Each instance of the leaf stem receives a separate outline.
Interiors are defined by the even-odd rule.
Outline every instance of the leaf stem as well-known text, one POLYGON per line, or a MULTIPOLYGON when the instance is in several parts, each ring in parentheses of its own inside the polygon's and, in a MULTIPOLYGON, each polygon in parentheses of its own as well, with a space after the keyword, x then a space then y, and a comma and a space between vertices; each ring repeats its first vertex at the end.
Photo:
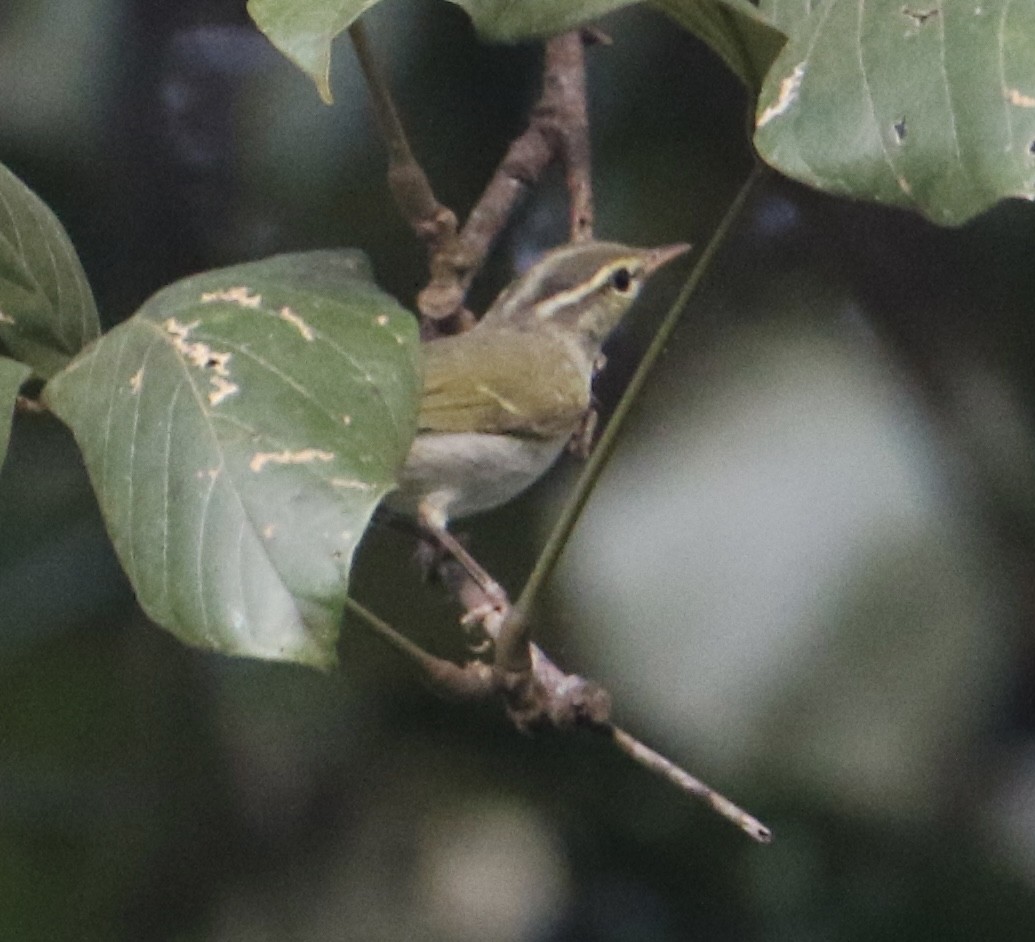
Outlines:
POLYGON ((593 214, 583 35, 577 31, 551 37, 545 43, 542 88, 525 130, 510 143, 506 153, 466 219, 457 238, 431 258, 431 280, 418 296, 418 307, 423 315, 437 320, 446 317, 463 305, 467 289, 520 201, 554 160, 561 157, 571 198, 570 234, 575 242, 592 236, 593 214))
POLYGON ((756 164, 730 204, 654 337, 625 390, 611 418, 586 464, 547 541, 515 605, 515 617, 525 619, 534 606, 543 587, 551 576, 595 485, 614 448, 620 428, 640 394, 652 369, 668 342, 688 301, 694 293, 741 212, 753 187, 765 171, 761 164, 756 164))
POLYGON ((491 669, 480 662, 472 661, 463 666, 435 656, 426 651, 350 596, 345 596, 345 607, 374 633, 410 661, 434 692, 445 699, 484 701, 490 696, 494 689, 491 669))
POLYGON ((442 251, 457 239, 458 224, 455 214, 437 200, 430 182, 413 153, 386 80, 361 22, 357 20, 347 28, 369 91, 376 121, 388 154, 388 183, 399 210, 418 237, 425 241, 431 254, 442 251))

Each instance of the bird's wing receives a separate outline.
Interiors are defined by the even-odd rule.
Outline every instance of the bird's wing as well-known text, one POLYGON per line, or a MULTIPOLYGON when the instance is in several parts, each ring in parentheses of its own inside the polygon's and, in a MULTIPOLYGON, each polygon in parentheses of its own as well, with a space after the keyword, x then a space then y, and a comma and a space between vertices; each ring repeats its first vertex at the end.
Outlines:
POLYGON ((422 346, 424 357, 424 383, 419 422, 421 430, 448 432, 467 431, 496 432, 549 438, 572 430, 590 405, 590 368, 580 363, 578 353, 555 338, 534 333, 500 329, 483 330, 476 328, 464 334, 430 341, 422 346))

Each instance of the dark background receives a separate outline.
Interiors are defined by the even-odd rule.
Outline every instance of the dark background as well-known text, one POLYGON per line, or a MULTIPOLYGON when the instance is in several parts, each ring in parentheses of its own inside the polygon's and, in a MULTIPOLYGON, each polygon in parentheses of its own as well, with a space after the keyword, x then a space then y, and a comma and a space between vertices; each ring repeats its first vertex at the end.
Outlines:
MULTIPOLYGON (((777 842, 762 849, 591 738, 517 735, 497 712, 435 701, 395 657, 354 624, 344 626, 339 674, 233 660, 186 649, 142 617, 114 559, 71 439, 54 420, 19 416, 0 491, 0 939, 158 940, 417 939, 569 940, 1027 938, 1035 929, 1035 725, 1031 637, 1035 458, 1032 353, 1035 223, 1031 205, 1006 204, 961 230, 940 230, 910 215, 836 201, 773 178, 762 184, 689 309, 587 514, 540 620, 539 636, 565 667, 601 678, 616 694, 620 719, 773 825, 777 842)), ((339 244, 367 250, 383 286, 409 305, 424 281, 423 254, 393 210, 363 90, 347 42, 335 46, 333 108, 251 28, 239 2, 8 0, 0 11, 0 157, 59 214, 81 256, 107 327, 128 316, 156 288, 192 272, 280 251, 339 244)), ((616 43, 588 54, 599 235, 645 245, 689 239, 700 249, 751 167, 743 92, 706 48, 657 15, 633 10, 602 22, 616 43)), ((468 210, 538 94, 539 48, 482 45, 453 4, 388 0, 367 16, 416 148, 444 203, 468 210)), ((360 556, 355 594, 433 650, 458 652, 455 612, 440 592, 421 585, 405 539, 374 532, 360 556)), ((477 556, 516 591, 577 468, 568 462, 518 503, 468 524, 477 556)), ((565 238, 565 191, 554 173, 522 209, 472 296, 478 308, 538 251, 565 238)), ((615 342, 599 392, 605 410, 615 399, 687 267, 661 275, 615 342)))

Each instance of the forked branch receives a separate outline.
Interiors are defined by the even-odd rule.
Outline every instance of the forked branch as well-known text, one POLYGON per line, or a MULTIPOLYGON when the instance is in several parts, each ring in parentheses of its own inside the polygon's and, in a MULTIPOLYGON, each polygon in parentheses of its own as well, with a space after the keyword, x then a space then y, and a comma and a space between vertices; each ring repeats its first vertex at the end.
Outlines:
MULTIPOLYGON (((429 249, 430 282, 417 299, 424 320, 436 323, 462 313, 466 291, 521 197, 555 158, 563 161, 571 200, 570 240, 592 239, 593 213, 585 74, 584 43, 601 40, 599 34, 574 32, 551 39, 546 43, 542 92, 525 132, 514 141, 461 230, 455 214, 436 199, 428 180, 414 158, 386 84, 373 57, 361 26, 357 22, 349 30, 370 89, 379 126, 389 153, 389 182, 400 211, 429 249)), ((607 735, 622 752, 687 793, 700 798, 758 842, 768 843, 772 833, 755 818, 612 722, 610 694, 592 681, 563 672, 528 636, 528 615, 543 584, 551 573, 606 456, 617 425, 614 421, 605 436, 603 453, 592 460, 516 605, 486 595, 484 582, 456 563, 457 553, 440 564, 437 571, 467 611, 466 621, 480 624, 495 653, 492 665, 477 659, 461 665, 431 655, 351 599, 346 604, 360 620, 412 662, 428 685, 442 697, 476 701, 501 698, 513 723, 524 731, 548 725, 558 729, 586 729, 607 735)), ((666 337, 689 294, 743 201, 746 189, 738 198, 661 331, 666 337)), ((641 382, 657 354, 653 347, 637 374, 641 382)))
POLYGON ((585 41, 599 41, 599 35, 573 31, 546 41, 542 91, 525 132, 515 139, 462 227, 458 231, 456 215, 436 199, 428 179, 414 157, 387 86, 361 24, 357 21, 348 28, 370 91, 378 124, 388 152, 390 189, 403 216, 428 248, 430 279, 418 296, 417 306, 423 317, 436 323, 463 313, 466 293, 494 243, 526 191, 535 184, 552 160, 563 160, 571 201, 570 237, 573 242, 592 238, 593 214, 584 55, 585 41))
MULTIPOLYGON (((771 842, 771 831, 752 815, 616 725, 610 718, 611 698, 605 690, 595 683, 577 675, 566 674, 536 645, 529 645, 532 667, 529 672, 509 673, 479 660, 471 660, 462 665, 431 655, 352 599, 347 599, 347 606, 369 629, 410 660, 431 690, 445 699, 482 702, 497 698, 502 699, 512 720, 519 729, 531 730, 548 726, 561 730, 582 729, 605 735, 623 752, 636 762, 675 785, 684 792, 704 801, 715 811, 760 843, 771 842)), ((491 638, 493 630, 493 619, 483 622, 491 638)), ((466 590, 478 588, 469 579, 466 590)))

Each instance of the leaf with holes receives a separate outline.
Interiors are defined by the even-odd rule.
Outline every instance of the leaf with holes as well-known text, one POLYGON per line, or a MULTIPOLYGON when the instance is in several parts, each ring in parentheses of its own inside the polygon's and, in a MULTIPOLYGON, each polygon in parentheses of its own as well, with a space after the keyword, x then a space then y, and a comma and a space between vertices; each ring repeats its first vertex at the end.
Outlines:
POLYGON ((755 143, 762 157, 781 172, 816 187, 836 193, 917 210, 940 224, 959 225, 1007 197, 1035 199, 1035 4, 996 0, 967 4, 942 0, 904 4, 899 0, 823 0, 793 4, 768 0, 761 9, 792 37, 771 70, 758 101, 755 143))
POLYGON ((89 342, 99 334, 99 321, 92 294, 78 258, 65 231, 52 211, 6 167, 0 164, 0 339, 13 357, 30 365, 39 376, 46 378, 61 368, 89 342))
POLYGON ((332 664, 353 553, 379 500, 390 490, 415 433, 421 383, 415 318, 374 285, 361 252, 319 251, 275 257, 187 278, 157 293, 129 320, 103 337, 46 385, 44 399, 75 434, 117 553, 148 615, 187 643, 230 653, 327 667, 332 664))

